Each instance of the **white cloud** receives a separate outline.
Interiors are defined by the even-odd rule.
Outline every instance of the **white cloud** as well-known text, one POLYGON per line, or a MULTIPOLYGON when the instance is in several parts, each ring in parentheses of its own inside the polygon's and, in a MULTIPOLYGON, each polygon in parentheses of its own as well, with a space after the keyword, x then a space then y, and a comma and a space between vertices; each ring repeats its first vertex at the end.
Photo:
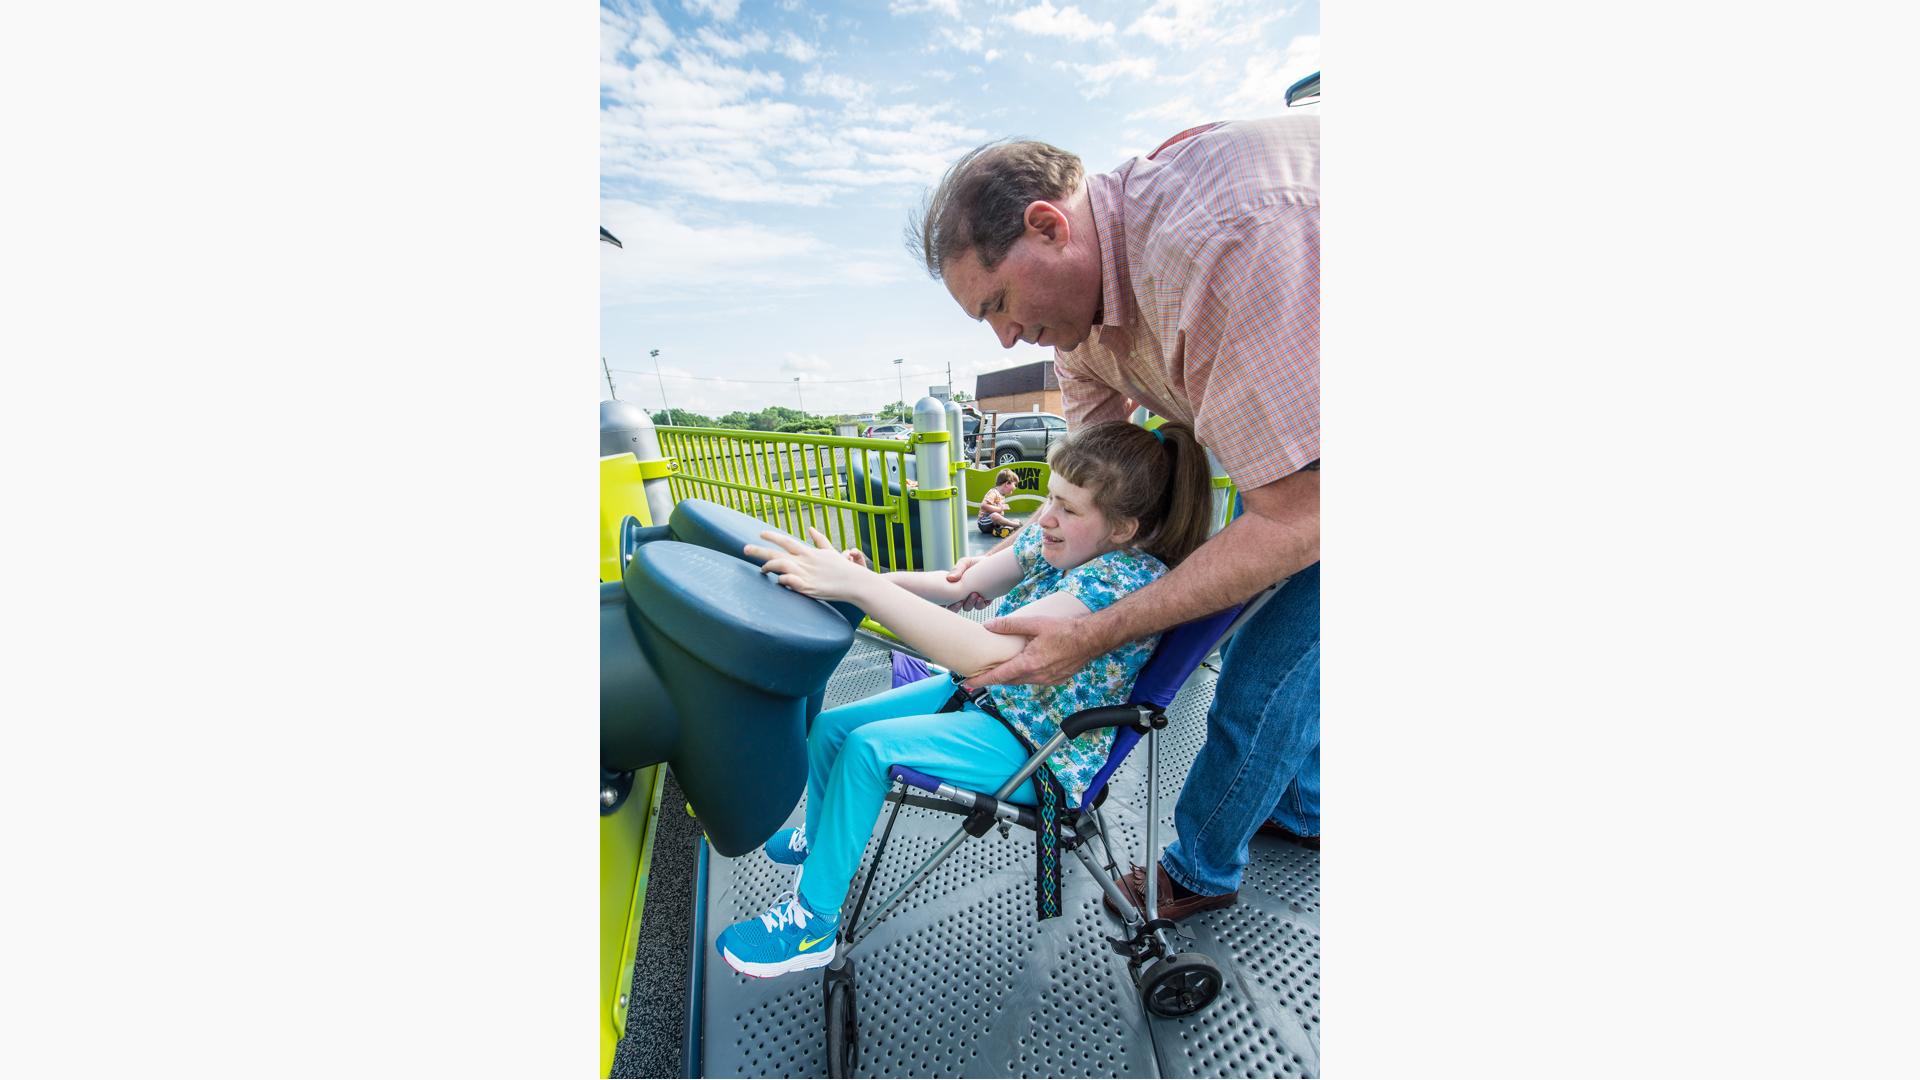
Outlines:
MULTIPOLYGON (((1183 95, 1179 97, 1156 106, 1147 107, 1127 114, 1125 120, 1177 118, 1191 116, 1197 109, 1190 95, 1183 95)), ((1132 138, 1133 133, 1129 132, 1127 137, 1132 138)))
POLYGON ((1074 5, 1057 9, 1047 0, 1042 0, 1039 5, 1005 16, 998 17, 1020 30, 1032 34, 1061 37, 1076 41, 1085 41, 1111 37, 1116 30, 1113 23, 1096 23, 1074 5))
POLYGON ((839 282, 880 283, 913 279, 914 266, 895 251, 851 250, 798 230, 763 226, 735 220, 694 221, 668 208, 618 199, 601 200, 601 222, 625 243, 623 250, 602 245, 602 304, 608 305, 655 302, 666 296, 697 294, 724 287, 767 290, 810 289, 839 282))
POLYGON ((1141 80, 1151 78, 1157 68, 1153 57, 1122 57, 1105 63, 1093 65, 1056 61, 1055 68, 1072 71, 1079 77, 1083 96, 1089 100, 1105 96, 1115 81, 1124 77, 1141 80))
POLYGON ((1286 89, 1294 82, 1320 69, 1320 39, 1318 35, 1299 35, 1290 41, 1283 55, 1256 55, 1247 60, 1238 86, 1221 101, 1223 114, 1247 118, 1280 114, 1287 111, 1284 99, 1286 89))
MULTIPOLYGON (((611 199, 641 195, 649 203, 681 193, 707 204, 730 203, 824 206, 841 195, 878 186, 931 184, 958 154, 981 141, 986 133, 952 122, 953 104, 929 105, 890 97, 876 104, 877 88, 855 76, 814 65, 794 79, 738 61, 749 51, 772 47, 771 39, 755 30, 729 36, 706 26, 682 42, 650 43, 645 56, 620 46, 611 47, 602 71, 602 192, 611 199), (832 99, 824 108, 802 101, 832 99)), ((652 9, 605 17, 607 39, 617 43, 633 40, 652 9)), ((875 276, 879 270, 853 265, 848 272, 875 276)))
POLYGON ((718 21, 730 21, 737 14, 741 0, 682 0, 682 6, 691 14, 705 14, 718 21))
POLYGON ((827 73, 817 67, 804 74, 801 83, 801 90, 807 94, 832 97, 848 103, 865 100, 870 94, 873 88, 868 84, 839 73, 827 73))
POLYGON ((997 49, 987 49, 983 55, 983 59, 988 62, 992 62, 1003 54, 997 49))
POLYGON ((755 30, 736 38, 730 38, 712 27, 703 27, 696 36, 696 42, 718 55, 730 59, 740 58, 750 52, 762 52, 769 48, 771 40, 765 33, 755 30))
POLYGON ((766 98, 786 88, 780 73, 729 65, 701 53, 676 48, 673 59, 642 59, 629 69, 617 63, 603 66, 602 93, 609 100, 602 112, 602 176, 609 183, 648 181, 718 200, 820 205, 837 193, 836 187, 784 177, 771 161, 775 149, 791 145, 812 120, 810 111, 796 104, 766 98))
POLYGON ((981 52, 984 47, 984 32, 977 26, 968 25, 958 30, 944 26, 939 28, 940 35, 951 47, 964 52, 981 52))
POLYGON ((887 125, 913 125, 956 112, 955 106, 950 102, 930 106, 911 102, 883 106, 849 106, 846 112, 847 120, 854 122, 887 125))
POLYGON ((640 59, 658 56, 674 43, 675 38, 669 27, 650 6, 643 5, 630 14, 619 13, 603 7, 601 11, 603 64, 617 64, 620 54, 626 53, 640 59))
POLYGON ((1267 0, 1157 0, 1154 4, 1127 28, 1127 34, 1144 36, 1158 44, 1190 49, 1203 46, 1240 45, 1258 40, 1267 26, 1291 14, 1290 9, 1267 0))
POLYGON ((806 353, 786 352, 780 370, 784 374, 801 376, 802 385, 814 380, 807 379, 807 375, 824 375, 834 373, 837 365, 816 353, 806 353))
POLYGON ((646 299, 651 292, 664 287, 695 288, 746 282, 767 285, 779 284, 793 265, 828 253, 817 239, 804 233, 737 222, 696 225, 666 208, 610 198, 601 202, 601 222, 624 241, 624 249, 614 250, 609 244, 602 258, 602 290, 605 303, 628 303, 646 299))
POLYGON ((901 15, 928 12, 936 12, 958 20, 961 16, 957 0, 890 0, 889 10, 892 14, 901 15))
POLYGON ((816 47, 789 31, 785 34, 776 48, 778 52, 799 63, 811 63, 821 55, 816 47))

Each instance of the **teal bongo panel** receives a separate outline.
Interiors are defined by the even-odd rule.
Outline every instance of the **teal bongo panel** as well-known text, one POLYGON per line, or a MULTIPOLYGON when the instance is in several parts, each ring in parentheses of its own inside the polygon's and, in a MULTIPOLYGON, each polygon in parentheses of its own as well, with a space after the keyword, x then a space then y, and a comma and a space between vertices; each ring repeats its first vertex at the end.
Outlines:
POLYGON ((667 760, 717 851, 732 858, 758 846, 781 824, 804 790, 806 763, 804 744, 810 709, 853 639, 850 619, 827 605, 784 589, 746 559, 673 540, 660 540, 638 547, 625 568, 619 597, 602 593, 602 765, 617 772, 667 760))

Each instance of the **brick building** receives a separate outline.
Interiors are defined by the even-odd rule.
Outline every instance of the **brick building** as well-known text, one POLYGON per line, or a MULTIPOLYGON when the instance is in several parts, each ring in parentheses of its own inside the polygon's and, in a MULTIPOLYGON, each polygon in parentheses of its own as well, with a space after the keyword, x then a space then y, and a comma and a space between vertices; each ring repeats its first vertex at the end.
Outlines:
POLYGON ((1043 360, 996 371, 982 373, 977 376, 975 394, 977 407, 983 412, 1017 412, 1036 411, 1063 414, 1062 399, 1052 360, 1043 360))

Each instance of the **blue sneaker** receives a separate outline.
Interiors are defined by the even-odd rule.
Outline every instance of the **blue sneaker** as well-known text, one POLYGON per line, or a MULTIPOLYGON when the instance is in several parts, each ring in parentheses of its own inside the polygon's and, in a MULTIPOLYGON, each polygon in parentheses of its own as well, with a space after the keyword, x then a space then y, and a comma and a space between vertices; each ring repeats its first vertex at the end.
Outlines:
POLYGON ((758 978, 769 978, 787 973, 822 967, 832 960, 836 951, 838 916, 822 916, 808 910, 796 891, 780 897, 766 913, 737 923, 723 930, 715 943, 726 963, 740 974, 758 978))
POLYGON ((764 852, 773 862, 784 865, 798 865, 806 859, 808 852, 807 840, 803 828, 788 828, 776 832, 766 843, 763 848, 764 852))

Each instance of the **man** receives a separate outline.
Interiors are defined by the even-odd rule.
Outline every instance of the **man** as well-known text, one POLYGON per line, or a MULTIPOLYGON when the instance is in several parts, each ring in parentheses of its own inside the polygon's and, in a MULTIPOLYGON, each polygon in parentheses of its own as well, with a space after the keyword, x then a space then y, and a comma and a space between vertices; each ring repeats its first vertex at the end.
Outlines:
MULTIPOLYGON (((1021 655, 972 679, 975 684, 1057 683, 1094 657, 1122 643, 1231 606, 1284 579, 1286 584, 1229 643, 1208 722, 1208 736, 1176 804, 1176 839, 1159 866, 1160 915, 1171 920, 1234 903, 1255 830, 1273 831, 1317 850, 1319 829, 1318 118, 1306 116, 1210 125, 1182 132, 1153 153, 1105 174, 1086 176, 1076 156, 1034 141, 990 143, 958 160, 932 194, 911 243, 967 314, 989 325, 1007 349, 1018 341, 1053 346, 1068 421, 1073 427, 1128 416, 1136 402, 1163 416, 1190 422, 1239 487, 1245 512, 1164 578, 1088 619, 1013 617, 988 622, 993 631, 1032 636, 1021 655)), ((1123 884, 1140 902, 1147 870, 1137 866, 1123 884)))

